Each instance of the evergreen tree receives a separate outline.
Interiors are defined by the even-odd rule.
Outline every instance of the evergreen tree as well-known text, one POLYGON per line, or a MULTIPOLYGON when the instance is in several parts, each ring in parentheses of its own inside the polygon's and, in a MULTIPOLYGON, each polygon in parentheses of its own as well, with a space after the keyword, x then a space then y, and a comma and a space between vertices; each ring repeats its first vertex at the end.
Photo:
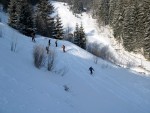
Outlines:
POLYGON ((9 15, 8 24, 12 27, 16 29, 17 29, 18 16, 17 7, 17 0, 11 0, 10 3, 10 5, 8 7, 8 11, 9 15))
POLYGON ((118 41, 122 41, 121 40, 123 37, 123 32, 124 24, 123 24, 125 16, 125 9, 126 9, 125 5, 124 1, 125 2, 124 0, 119 0, 116 2, 118 3, 114 5, 116 5, 114 12, 114 16, 112 17, 114 17, 112 21, 112 25, 114 30, 114 35, 118 41))
POLYGON ((38 0, 27 0, 28 2, 29 3, 33 5, 35 5, 40 1, 38 0))
POLYGON ((54 34, 55 26, 54 18, 50 17, 49 16, 47 23, 48 27, 47 25, 47 32, 48 36, 53 38, 54 34))
POLYGON ((98 4, 96 0, 93 0, 91 6, 91 11, 92 17, 96 17, 97 15, 97 14, 99 7, 99 2, 98 4))
POLYGON ((114 14, 116 9, 117 4, 117 0, 110 0, 109 5, 110 5, 109 12, 110 17, 109 15, 110 18, 109 19, 109 23, 112 27, 113 25, 114 14))
POLYGON ((86 49, 86 39, 84 29, 82 25, 82 23, 79 29, 78 24, 76 24, 76 26, 74 34, 74 44, 75 44, 80 47, 84 49, 86 49))
POLYGON ((20 32, 26 35, 31 36, 31 32, 33 31, 33 22, 32 11, 31 7, 30 7, 28 2, 26 1, 28 0, 20 0, 19 11, 19 13, 18 18, 19 16, 18 21, 18 28, 20 32))
POLYGON ((71 9, 72 9, 74 13, 81 13, 83 10, 83 4, 82 0, 73 0, 72 2, 71 9))
POLYGON ((143 48, 144 38, 144 34, 145 28, 143 22, 144 24, 144 18, 143 20, 144 14, 144 3, 143 5, 142 1, 138 0, 135 0, 134 4, 134 8, 135 22, 134 20, 135 24, 134 23, 135 27, 135 35, 136 41, 135 45, 136 45, 135 49, 138 51, 143 53, 142 48, 143 48))
MULTIPOLYGON (((10 4, 9 3, 13 0, 0 0, 0 4, 4 5, 3 6, 4 11, 8 12, 7 11, 7 7, 8 8, 10 4)), ((33 5, 37 4, 39 1, 40 0, 27 0, 28 2, 29 3, 33 5)))
POLYGON ((9 4, 11 0, 0 0, 0 4, 4 5, 3 6, 3 10, 7 12, 7 9, 9 4))
POLYGON ((141 11, 139 6, 140 6, 139 2, 138 0, 134 0, 129 2, 130 3, 128 7, 128 9, 126 9, 126 13, 124 23, 124 38, 123 36, 124 44, 125 48, 130 51, 140 51, 141 53, 141 49, 143 45, 143 26, 142 28, 143 24, 143 20, 141 20, 143 15, 141 11))
POLYGON ((109 9, 110 5, 109 4, 109 0, 101 0, 99 3, 98 16, 98 21, 101 21, 104 25, 108 25, 109 21, 109 9))
POLYGON ((63 33, 63 28, 61 20, 61 18, 57 15, 55 24, 54 33, 54 38, 59 39, 63 39, 64 31, 63 33))
POLYGON ((80 40, 79 35, 79 27, 77 23, 76 26, 74 33, 74 44, 78 45, 79 46, 80 46, 79 41, 80 40))
POLYGON ((136 39, 134 37, 135 28, 133 27, 134 25, 135 18, 134 20, 133 15, 132 9, 130 7, 128 11, 127 12, 127 13, 125 17, 126 17, 124 21, 124 32, 123 41, 124 47, 127 49, 125 50, 132 51, 134 50, 134 46, 136 39), (132 13, 130 13, 131 11, 132 13))
POLYGON ((96 14, 98 21, 99 25, 102 25, 100 24, 105 25, 105 21, 104 23, 105 19, 104 6, 104 0, 102 0, 98 2, 98 9, 96 10, 96 14))
POLYGON ((82 23, 79 30, 79 45, 81 48, 86 49, 86 38, 83 26, 82 27, 82 23))
POLYGON ((52 37, 54 32, 54 18, 51 17, 51 15, 54 11, 53 12, 54 7, 52 5, 49 1, 50 0, 40 0, 40 2, 38 3, 36 12, 35 17, 35 21, 37 32, 38 33, 44 36, 52 37))

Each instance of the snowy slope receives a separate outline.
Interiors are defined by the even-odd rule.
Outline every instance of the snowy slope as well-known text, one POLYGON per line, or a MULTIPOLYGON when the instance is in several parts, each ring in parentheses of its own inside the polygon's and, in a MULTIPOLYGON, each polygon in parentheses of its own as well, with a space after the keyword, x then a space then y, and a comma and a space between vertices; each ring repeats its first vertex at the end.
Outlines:
POLYGON ((82 23, 86 34, 87 36, 88 43, 93 43, 95 42, 101 45, 100 47, 107 46, 108 46, 111 52, 115 59, 116 60, 117 58, 117 64, 123 67, 127 67, 130 63, 130 65, 132 64, 133 65, 129 68, 137 72, 144 73, 148 75, 150 74, 150 62, 146 61, 142 55, 130 53, 125 51, 122 46, 119 45, 115 40, 113 36, 113 32, 112 31, 108 26, 99 28, 97 25, 96 20, 92 18, 90 14, 84 13, 83 12, 81 17, 81 14, 77 14, 76 16, 70 11, 69 10, 69 5, 68 7, 66 3, 64 6, 64 3, 58 2, 52 2, 54 6, 56 11, 60 16, 62 20, 63 25, 66 30, 69 26, 72 30, 72 33, 74 30, 77 22, 78 23, 80 27, 81 22, 82 23), (140 67, 142 66, 143 68, 140 67))
POLYGON ((0 23, 0 28, 2 28, 2 37, 0 37, 0 113, 149 113, 150 111, 150 78, 148 77, 138 75, 133 73, 128 70, 114 66, 100 59, 97 65, 93 61, 93 55, 85 51, 73 44, 69 42, 65 41, 58 41, 58 45, 57 49, 54 45, 55 40, 51 39, 51 49, 55 50, 56 54, 56 66, 52 73, 48 71, 47 72, 46 68, 38 69, 34 67, 33 60, 32 56, 33 48, 36 44, 40 44, 46 46, 49 40, 45 37, 39 36, 36 39, 36 43, 32 43, 31 38, 20 34, 14 30, 3 23, 0 23), (17 41, 16 52, 11 52, 10 50, 12 41, 17 41), (93 66, 95 70, 94 76, 89 75, 88 67, 93 66), (66 46, 66 53, 63 53, 61 47, 64 43, 66 46), (64 85, 68 86, 70 90, 67 93, 64 89, 64 85), (64 69, 64 77, 58 72, 64 69))

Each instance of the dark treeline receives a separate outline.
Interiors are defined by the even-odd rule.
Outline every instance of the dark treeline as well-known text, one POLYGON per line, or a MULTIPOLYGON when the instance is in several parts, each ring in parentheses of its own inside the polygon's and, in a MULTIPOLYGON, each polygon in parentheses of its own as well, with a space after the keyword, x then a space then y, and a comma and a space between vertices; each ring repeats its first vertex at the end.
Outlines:
POLYGON ((17 30, 21 33, 28 36, 33 36, 33 34, 37 34, 48 37, 58 39, 65 39, 74 43, 80 47, 84 49, 86 49, 86 37, 84 31, 84 29, 82 25, 72 33, 70 32, 70 28, 66 29, 66 31, 65 33, 62 24, 61 19, 58 14, 55 16, 51 16, 54 12, 54 8, 50 1, 48 0, 10 0, 12 1, 7 0, 5 1, 1 1, 4 7, 4 10, 8 12, 9 16, 8 21, 9 26, 17 30))
MULTIPOLYGON (((3 4, 4 8, 4 11, 7 11, 8 6, 10 2, 10 0, 0 0, 0 3, 3 4)), ((40 1, 38 0, 27 0, 28 2, 29 3, 33 5, 35 5, 40 1)))
POLYGON ((6 11, 7 8, 10 0, 0 0, 0 4, 4 5, 3 6, 3 10, 6 11))
POLYGON ((68 3, 70 7, 71 10, 75 13, 80 13, 86 10, 89 10, 91 6, 91 0, 56 0, 54 1, 64 2, 68 3), (84 9, 85 8, 87 9, 84 9))
POLYGON ((104 25, 102 26, 108 25, 112 27, 114 32, 114 36, 118 41, 121 45, 122 44, 127 51, 134 52, 142 53, 146 58, 150 59, 150 17, 149 19, 150 11, 150 1, 148 0, 101 0, 56 0, 58 1, 67 2, 70 6, 73 11, 73 12, 78 13, 82 12, 84 8, 91 11, 93 18, 96 18, 99 25, 100 26, 104 25))
POLYGON ((60 19, 58 15, 56 18, 51 16, 51 15, 54 11, 54 7, 53 6, 49 1, 50 0, 38 0, 40 1, 32 0, 33 1, 25 0, 11 0, 8 5, 7 12, 8 10, 9 15, 8 22, 9 26, 14 27, 12 28, 16 29, 25 35, 30 36, 34 35, 32 34, 34 33, 49 37, 58 39, 62 39, 63 35, 63 27, 60 19), (37 5, 32 5, 32 4, 36 4, 37 5), (58 19, 56 19, 59 18, 59 22, 58 19))

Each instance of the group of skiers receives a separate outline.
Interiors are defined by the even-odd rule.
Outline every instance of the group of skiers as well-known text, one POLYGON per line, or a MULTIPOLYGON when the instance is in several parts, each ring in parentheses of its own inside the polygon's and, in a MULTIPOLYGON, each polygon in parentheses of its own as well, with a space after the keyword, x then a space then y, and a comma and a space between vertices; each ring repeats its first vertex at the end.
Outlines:
MULTIPOLYGON (((31 34, 32 40, 32 42, 36 42, 35 39, 35 33, 34 30, 31 34)), ((49 38, 48 45, 47 47, 46 45, 46 50, 48 54, 49 52, 49 48, 51 43, 49 38)), ((63 52, 67 52, 65 50, 65 45, 62 46, 63 52)), ((55 42, 55 47, 58 47, 57 40, 57 38, 55 42)))
MULTIPOLYGON (((51 42, 50 38, 48 41, 48 46, 46 46, 47 55, 49 53, 49 49, 51 42)), ((32 42, 35 42, 35 33, 34 31, 31 35, 32 37, 32 42)), ((89 70, 91 75, 92 75, 94 70, 92 66, 89 68, 89 70)), ((58 47, 57 38, 55 41, 55 47, 58 47)), ((63 52, 67 52, 65 50, 65 45, 62 46, 63 52)))
MULTIPOLYGON (((47 55, 49 53, 49 49, 51 42, 49 38, 48 42, 48 46, 46 46, 47 55)), ((56 38, 55 43, 55 47, 58 47, 58 40, 56 38)), ((62 48, 63 52, 67 52, 65 50, 65 45, 63 45, 62 48)))

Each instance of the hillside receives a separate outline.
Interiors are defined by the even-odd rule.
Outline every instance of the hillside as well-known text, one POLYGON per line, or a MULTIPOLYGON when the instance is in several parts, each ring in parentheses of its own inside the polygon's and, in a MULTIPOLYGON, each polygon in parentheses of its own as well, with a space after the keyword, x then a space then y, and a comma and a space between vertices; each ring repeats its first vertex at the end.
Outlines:
MULTIPOLYGON (((48 42, 48 37, 37 36, 36 43, 32 42, 30 37, 27 37, 19 33, 13 29, 7 26, 5 22, 1 22, 0 26, 2 33, 2 37, 0 37, 0 113, 67 113, 150 113, 150 78, 123 68, 113 65, 99 58, 96 65, 93 60, 93 55, 71 43, 66 41, 58 41, 58 47, 55 47, 54 43, 55 39, 51 39, 51 49, 55 50, 56 56, 55 69, 51 72, 47 71, 46 67, 39 69, 35 68, 33 61, 33 50, 34 46, 39 44, 45 47, 48 42), (12 42, 16 42, 16 51, 12 53, 11 48, 12 42), (92 77, 88 69, 92 65, 95 71, 92 77), (66 47, 66 53, 63 53, 62 48, 63 43, 66 47), (69 91, 64 91, 64 85, 69 87, 69 91)), ((54 5, 63 8, 62 3, 55 2, 54 5)), ((95 30, 89 39, 96 36, 95 30)), ((104 44, 108 44, 109 42, 103 39, 104 44)), ((0 15, 5 19, 6 15, 2 14, 0 15)), ((88 32, 88 26, 84 31, 88 32)), ((63 19, 64 28, 66 24, 63 19)), ((77 23, 73 21, 74 23, 72 27, 77 23)))
POLYGON ((106 48, 108 47, 107 53, 105 54, 110 54, 110 55, 113 59, 110 60, 114 60, 116 64, 122 67, 126 67, 137 72, 143 73, 147 75, 149 75, 150 73, 150 62, 147 61, 142 55, 133 53, 130 53, 124 50, 124 49, 114 38, 112 29, 108 26, 102 27, 99 28, 97 24, 96 19, 93 19, 90 14, 88 14, 85 12, 81 14, 76 14, 76 17, 69 9, 69 5, 68 7, 66 3, 64 6, 64 3, 60 2, 52 2, 55 8, 56 12, 60 15, 64 28, 67 29, 68 27, 74 31, 77 22, 80 26, 81 23, 83 25, 85 32, 87 36, 87 45, 95 43, 100 45, 99 48, 106 47, 106 48))

